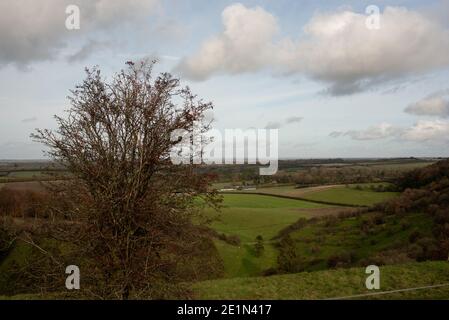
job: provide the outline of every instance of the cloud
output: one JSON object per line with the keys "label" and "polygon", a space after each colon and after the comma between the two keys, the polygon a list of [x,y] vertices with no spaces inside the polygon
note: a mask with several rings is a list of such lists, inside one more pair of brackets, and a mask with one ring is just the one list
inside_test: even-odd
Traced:
{"label": "cloud", "polygon": [[266,124],[265,129],[278,129],[282,126],[281,123],[275,121],[271,121]]}
{"label": "cloud", "polygon": [[37,121],[37,117],[33,116],[34,117],[26,118],[21,120],[22,123],[28,123]]}
{"label": "cloud", "polygon": [[434,116],[442,118],[449,118],[449,88],[432,94],[408,106],[405,110],[407,113],[420,116]]}
{"label": "cloud", "polygon": [[191,56],[183,59],[178,66],[178,70],[184,75],[196,80],[203,80],[220,73],[235,74],[270,69],[273,73],[300,74],[329,85],[325,92],[334,95],[349,94],[370,88],[394,80],[440,68],[449,66],[449,31],[437,22],[418,12],[397,7],[386,7],[380,18],[380,29],[371,30],[366,27],[366,15],[346,10],[333,13],[317,14],[303,27],[303,35],[295,39],[287,37],[279,40],[274,40],[279,28],[275,17],[260,7],[248,8],[240,3],[226,8],[222,13],[223,31],[219,34],[203,43],[198,51]]}
{"label": "cloud", "polygon": [[278,32],[278,25],[275,17],[260,7],[248,8],[241,4],[234,4],[225,8],[222,14],[223,32],[204,42],[196,54],[190,57],[184,58],[180,63],[177,68],[181,73],[190,78],[196,80],[204,80],[217,73],[226,73],[235,74],[247,72],[253,72],[261,69],[266,66],[273,57],[274,48],[271,42],[272,37]]}
{"label": "cloud", "polygon": [[67,60],[70,62],[75,62],[82,61],[89,57],[90,55],[99,50],[107,48],[110,44],[107,42],[93,40],[89,40],[79,51],[69,56],[68,56]]}
{"label": "cloud", "polygon": [[[265,129],[280,129],[283,125],[281,122],[277,121],[270,121],[266,124]],[[304,119],[302,118],[304,117],[292,116],[285,119],[285,124],[299,123],[300,122]]]}
{"label": "cloud", "polygon": [[[441,67],[449,66],[449,31],[418,12],[396,7],[386,7],[380,18],[380,28],[372,30],[366,27],[366,15],[345,11],[332,14],[321,14],[314,16],[304,29],[306,39],[289,45],[293,48],[289,52],[292,56],[287,56],[285,61],[291,71],[303,72],[313,78],[330,84],[328,92],[335,95],[348,94],[369,88],[380,83],[412,74],[423,72]],[[409,41],[412,36],[414,41]]]}
{"label": "cloud", "polygon": [[378,140],[395,138],[401,141],[422,142],[449,143],[449,122],[441,120],[421,120],[409,127],[405,127],[395,126],[388,123],[384,123],[370,127],[364,130],[352,130],[344,132],[335,131],[330,133],[329,136],[336,138],[347,136],[354,140]]}
{"label": "cloud", "polygon": [[[104,31],[121,25],[127,22],[134,22],[152,10],[157,4],[158,0],[133,0],[124,2],[119,0],[42,0],[38,1],[20,0],[1,0],[0,5],[0,41],[1,45],[0,56],[0,67],[11,64],[21,68],[27,68],[32,62],[51,60],[59,57],[61,50],[75,39],[82,41],[85,36],[91,32]],[[65,8],[71,4],[78,5],[80,9],[81,29],[68,31],[65,26],[66,15]],[[86,53],[80,52],[80,57]]]}
{"label": "cloud", "polygon": [[302,121],[303,119],[303,117],[294,116],[290,116],[292,117],[289,117],[285,120],[287,124],[298,123]]}
{"label": "cloud", "polygon": [[352,130],[344,132],[332,132],[329,136],[335,137],[348,136],[354,140],[375,140],[387,138],[395,136],[400,135],[403,130],[399,128],[387,123],[381,123],[381,124],[370,127],[364,130]]}
{"label": "cloud", "polygon": [[432,120],[426,121],[422,120],[417,122],[414,126],[405,131],[401,138],[411,141],[425,142],[429,141],[442,142],[449,142],[449,122],[440,120]]}
{"label": "cloud", "polygon": [[329,136],[333,138],[337,138],[342,136],[343,134],[344,136],[344,132],[334,131],[329,134]]}

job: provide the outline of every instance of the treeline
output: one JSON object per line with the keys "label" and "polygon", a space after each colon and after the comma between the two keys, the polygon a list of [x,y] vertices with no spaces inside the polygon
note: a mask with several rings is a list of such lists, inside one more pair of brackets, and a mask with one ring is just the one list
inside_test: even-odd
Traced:
{"label": "treeline", "polygon": [[216,166],[204,167],[200,170],[215,174],[218,182],[222,182],[239,183],[245,181],[250,181],[255,184],[268,184],[272,183],[293,184],[300,186],[307,186],[329,184],[351,184],[364,183],[387,182],[394,182],[401,178],[405,170],[409,170],[405,167],[401,168],[400,164],[389,166],[361,165],[356,164],[352,165],[325,165],[308,163],[300,165],[298,162],[297,166],[286,166],[286,164],[280,165],[278,172],[274,175],[270,176],[261,176],[259,173],[259,166],[253,165],[238,165]]}

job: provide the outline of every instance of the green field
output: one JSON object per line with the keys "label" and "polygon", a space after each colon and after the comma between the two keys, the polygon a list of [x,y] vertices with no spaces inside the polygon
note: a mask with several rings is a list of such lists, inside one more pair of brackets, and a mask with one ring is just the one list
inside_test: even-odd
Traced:
{"label": "green field", "polygon": [[[244,192],[272,195],[284,196],[303,199],[333,203],[340,205],[365,206],[368,206],[388,200],[398,195],[396,192],[377,192],[368,188],[372,186],[388,185],[384,183],[368,183],[370,184],[350,185],[326,185],[315,187],[298,188],[292,185],[288,186],[261,188],[251,191],[246,191]],[[361,190],[357,190],[358,186]]]}
{"label": "green field", "polygon": [[[258,276],[265,270],[276,267],[278,250],[274,247],[274,243],[271,239],[277,235],[279,231],[292,224],[302,217],[309,218],[314,216],[310,209],[330,208],[330,206],[299,200],[252,194],[223,194],[223,208],[218,220],[214,221],[210,226],[216,231],[231,236],[238,236],[241,242],[238,246],[232,245],[220,240],[214,241],[224,263],[226,277]],[[331,232],[335,235],[324,242],[323,238],[330,236],[324,233],[328,232],[318,224],[307,228],[292,236],[298,238],[297,252],[304,258],[304,268],[310,270],[321,270],[326,268],[327,259],[333,254],[338,254],[342,251],[354,250],[358,252],[358,259],[366,258],[367,254],[358,249],[362,236],[375,245],[365,247],[376,252],[393,242],[399,240],[402,233],[405,238],[414,228],[409,228],[403,232],[396,235],[388,236],[382,241],[381,235],[367,237],[359,232],[360,218],[353,218],[353,222],[345,221],[335,230]],[[310,195],[319,195],[315,199],[322,201],[337,202],[336,194],[343,192],[346,197],[339,197],[337,201],[350,204],[365,204],[379,202],[395,195],[394,193],[378,192],[367,190],[356,190],[351,186],[346,187],[334,187],[330,189],[311,192]],[[260,235],[264,240],[264,254],[259,257],[255,257],[254,250],[255,238]],[[294,190],[302,190],[291,187],[280,187],[278,192],[290,192]],[[215,212],[210,210],[206,213],[213,217]],[[411,226],[420,225],[422,221],[417,221]],[[320,252],[315,252],[317,247]],[[270,192],[276,188],[270,188]]]}
{"label": "green field", "polygon": [[[306,209],[313,209],[329,207],[324,205],[298,200],[278,198],[270,196],[251,195],[239,194],[224,194],[223,208],[219,217],[219,220],[212,223],[211,227],[217,231],[229,235],[235,235],[239,237],[241,241],[240,246],[234,246],[216,239],[216,245],[224,262],[226,277],[259,275],[261,271],[269,268],[275,266],[277,253],[270,240],[273,237],[282,229],[296,221],[301,217],[310,217],[310,213]],[[264,253],[261,257],[256,257],[252,251],[255,239],[260,234],[264,239],[265,248]],[[216,215],[215,211],[209,210],[205,213],[212,217]]]}
{"label": "green field", "polygon": [[[338,298],[374,292],[366,289],[365,284],[366,275],[364,268],[352,268],[350,269],[343,269],[312,272],[264,277],[260,277],[225,279],[206,281],[193,284],[194,291],[197,299],[321,299]],[[441,261],[437,262],[431,262],[413,263],[401,265],[384,266],[380,268],[380,291],[385,291],[420,287],[441,284],[449,284],[449,262]],[[449,299],[449,286],[439,288],[425,289],[367,297],[366,298],[375,299]]]}
{"label": "green field", "polygon": [[358,190],[351,186],[340,186],[329,189],[313,192],[303,194],[303,198],[312,200],[317,201],[323,201],[351,205],[370,206],[377,203],[386,201],[395,197],[399,194],[395,192],[377,192],[369,190]]}
{"label": "green field", "polygon": [[[301,217],[308,217],[311,215],[304,209],[310,209],[325,208],[329,206],[299,200],[278,198],[270,196],[235,194],[225,194],[223,197],[223,207],[218,221],[212,222],[212,228],[218,231],[226,234],[239,236],[242,242],[253,242],[257,235],[263,235],[265,239],[269,239],[276,235],[279,230],[288,225],[294,222]],[[210,209],[207,213],[214,217],[215,213]]]}

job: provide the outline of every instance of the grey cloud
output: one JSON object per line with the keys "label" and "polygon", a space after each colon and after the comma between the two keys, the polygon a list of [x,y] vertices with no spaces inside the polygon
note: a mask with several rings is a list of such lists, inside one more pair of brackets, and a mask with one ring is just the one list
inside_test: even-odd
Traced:
{"label": "grey cloud", "polygon": [[[24,69],[34,62],[52,60],[59,57],[62,49],[67,47],[67,43],[75,39],[83,43],[84,38],[89,32],[98,31],[104,31],[130,21],[135,21],[157,5],[158,0],[132,0],[128,1],[114,0],[49,0],[31,1],[1,0],[0,5],[0,41],[1,45],[0,56],[0,67],[11,64]],[[66,15],[65,8],[70,4],[78,5],[80,9],[81,29],[68,31],[65,26]],[[87,54],[89,50],[89,43],[85,48],[80,51],[78,56],[72,58],[76,60]],[[90,50],[93,50],[92,44],[90,44]]]}
{"label": "grey cloud", "polygon": [[281,123],[275,121],[271,121],[266,124],[265,129],[277,129],[281,128]]}
{"label": "grey cloud", "polygon": [[303,117],[294,116],[290,116],[292,117],[289,117],[285,120],[287,124],[298,123],[302,121],[303,119]]}
{"label": "grey cloud", "polygon": [[411,114],[421,116],[434,116],[442,118],[449,118],[449,89],[445,90],[439,91],[432,94],[408,106],[405,110],[405,112]]}
{"label": "grey cloud", "polygon": [[89,57],[90,55],[99,50],[107,48],[110,44],[107,42],[93,40],[89,40],[80,50],[73,54],[69,56],[68,56],[67,60],[70,62],[75,62],[82,61]]}
{"label": "grey cloud", "polygon": [[337,138],[345,134],[343,133],[345,132],[334,131],[330,133],[329,136],[335,138]]}
{"label": "grey cloud", "polygon": [[35,117],[26,118],[20,121],[23,123],[28,123],[37,121],[37,117],[33,116]]}

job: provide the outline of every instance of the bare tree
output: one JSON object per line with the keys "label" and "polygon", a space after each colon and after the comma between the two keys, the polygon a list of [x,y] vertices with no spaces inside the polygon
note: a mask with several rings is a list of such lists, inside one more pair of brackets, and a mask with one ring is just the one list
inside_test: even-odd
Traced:
{"label": "bare tree", "polygon": [[110,83],[106,81],[98,68],[86,69],[87,78],[70,93],[71,106],[65,118],[56,116],[58,130],[39,130],[31,137],[49,147],[49,155],[68,168],[75,179],[61,183],[54,184],[55,190],[67,205],[55,216],[73,221],[70,231],[65,230],[60,237],[73,242],[84,261],[82,266],[83,284],[87,282],[89,292],[98,297],[127,299],[133,297],[142,297],[150,292],[155,282],[169,280],[176,262],[173,257],[183,244],[199,242],[194,226],[191,221],[193,216],[199,214],[199,203],[214,205],[218,202],[215,192],[210,189],[210,176],[198,173],[194,164],[185,164],[174,165],[170,160],[170,153],[180,140],[172,141],[172,134],[178,130],[191,131],[201,123],[200,132],[210,129],[208,124],[202,122],[204,112],[212,107],[212,103],[205,103],[192,94],[189,88],[181,88],[179,80],[164,72],[153,79],[152,74],[153,63],[136,64],[128,62],[128,68],[115,75]]}

